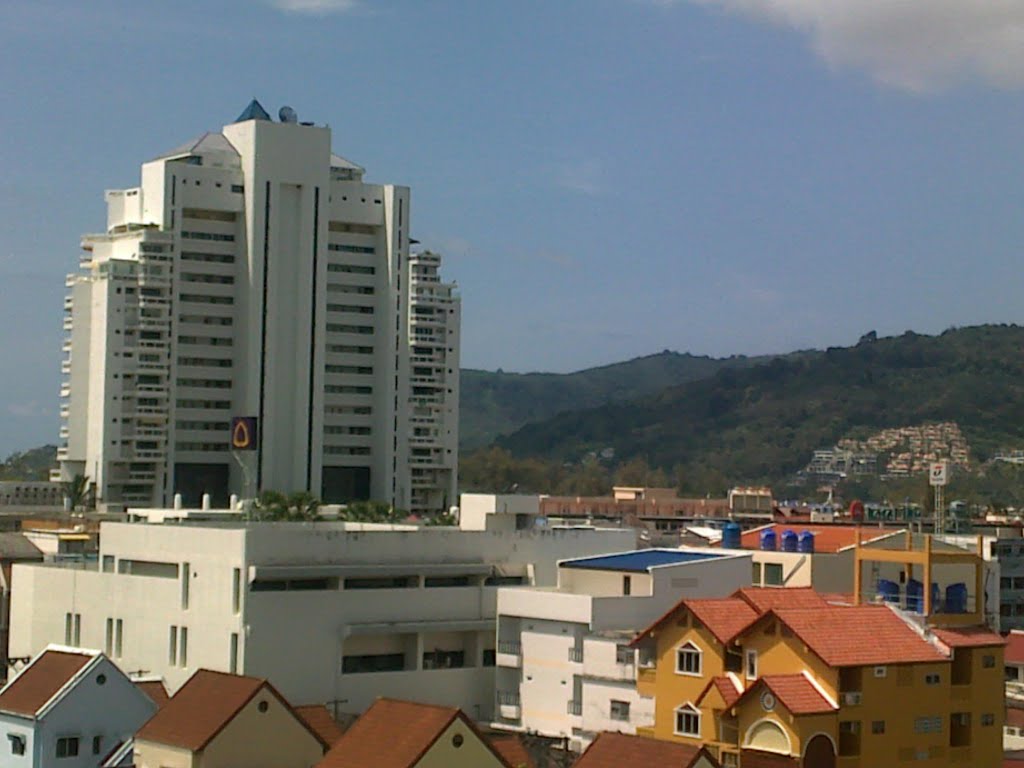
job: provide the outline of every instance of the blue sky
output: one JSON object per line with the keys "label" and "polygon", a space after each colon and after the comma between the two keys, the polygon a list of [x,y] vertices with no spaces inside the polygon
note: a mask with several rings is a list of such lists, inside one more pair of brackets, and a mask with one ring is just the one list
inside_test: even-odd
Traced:
{"label": "blue sky", "polygon": [[367,167],[369,179],[412,186],[414,235],[446,256],[445,272],[463,292],[463,360],[465,367],[566,371],[668,349],[715,355],[749,354],[853,343],[861,333],[938,332],[952,325],[1021,321],[1024,166],[1024,4],[1007,0],[521,0],[513,2],[378,0],[178,0],[174,2],[7,0],[0,7],[0,234],[0,454],[56,439],[63,276],[77,265],[79,235],[104,226],[103,189],[136,185],[141,161],[232,120],[253,96],[271,110],[290,103],[302,118],[332,125],[335,150]]}

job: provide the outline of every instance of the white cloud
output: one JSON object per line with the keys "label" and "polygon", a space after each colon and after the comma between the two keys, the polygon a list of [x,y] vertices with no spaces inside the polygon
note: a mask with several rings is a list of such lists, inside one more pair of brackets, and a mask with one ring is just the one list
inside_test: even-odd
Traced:
{"label": "white cloud", "polygon": [[357,8],[359,3],[355,0],[269,0],[273,6],[285,12],[312,15],[324,15],[348,12]]}
{"label": "white cloud", "polygon": [[832,66],[861,68],[883,84],[912,91],[932,91],[964,80],[979,79],[1001,87],[1024,86],[1024,0],[649,0],[659,6],[678,5],[683,2],[716,7],[748,17],[796,29],[808,36],[815,51]]}

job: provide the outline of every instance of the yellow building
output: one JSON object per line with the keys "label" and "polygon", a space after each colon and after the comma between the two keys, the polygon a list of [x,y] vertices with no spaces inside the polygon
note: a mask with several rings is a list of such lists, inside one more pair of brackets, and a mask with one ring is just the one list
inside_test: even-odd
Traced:
{"label": "yellow building", "polygon": [[[684,743],[708,745],[725,766],[788,766],[807,768],[852,768],[910,764],[924,768],[953,765],[996,766],[1001,758],[1003,639],[980,625],[981,605],[969,613],[960,605],[944,618],[933,598],[916,614],[885,604],[859,605],[860,593],[840,605],[808,589],[740,589],[730,598],[684,600],[636,639],[642,651],[638,685],[641,695],[655,697],[655,725],[644,734]],[[929,583],[944,562],[981,567],[980,558],[970,553],[932,553],[929,541],[919,549],[879,555],[883,562],[897,561],[924,569]],[[876,552],[857,548],[857,569],[876,558]],[[858,591],[866,585],[857,573]]]}

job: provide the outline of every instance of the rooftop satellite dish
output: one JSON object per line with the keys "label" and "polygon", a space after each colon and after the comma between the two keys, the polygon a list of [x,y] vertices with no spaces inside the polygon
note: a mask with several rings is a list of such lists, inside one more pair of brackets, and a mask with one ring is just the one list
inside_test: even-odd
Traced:
{"label": "rooftop satellite dish", "polygon": [[289,106],[282,106],[279,111],[279,118],[282,123],[288,123],[293,124],[297,123],[298,117],[294,109]]}

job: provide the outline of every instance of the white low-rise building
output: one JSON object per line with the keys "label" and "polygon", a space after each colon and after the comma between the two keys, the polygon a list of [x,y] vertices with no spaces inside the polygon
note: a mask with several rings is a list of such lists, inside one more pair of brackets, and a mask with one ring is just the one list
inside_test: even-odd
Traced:
{"label": "white low-rise building", "polygon": [[498,593],[498,633],[495,726],[570,739],[571,748],[581,750],[601,731],[635,733],[638,726],[653,725],[653,700],[639,696],[636,686],[637,655],[630,643],[637,633],[684,597],[723,596],[751,583],[751,554],[663,549],[649,549],[562,561],[559,565],[557,588],[501,588]]}
{"label": "white low-rise building", "polygon": [[333,711],[359,713],[382,694],[462,707],[473,718],[491,718],[494,698],[495,614],[497,588],[501,585],[555,585],[558,560],[624,550],[636,544],[633,531],[560,529],[521,531],[469,530],[441,527],[414,528],[341,523],[249,523],[239,522],[181,524],[103,523],[98,563],[14,565],[10,647],[14,656],[29,656],[53,642],[101,648],[124,669],[143,669],[163,677],[174,691],[199,667],[267,678],[291,701],[301,704],[327,704]]}

